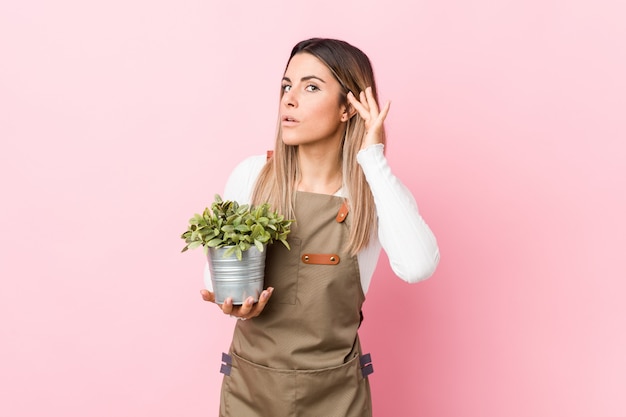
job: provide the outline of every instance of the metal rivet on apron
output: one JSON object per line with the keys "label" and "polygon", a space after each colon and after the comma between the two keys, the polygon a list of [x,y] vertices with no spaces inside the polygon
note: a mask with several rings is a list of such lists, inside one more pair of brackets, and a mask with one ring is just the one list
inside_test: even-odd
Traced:
{"label": "metal rivet on apron", "polygon": [[306,254],[304,258],[305,262],[308,262],[309,260],[309,256],[307,255]]}
{"label": "metal rivet on apron", "polygon": [[335,262],[336,258],[333,256],[334,257],[330,257],[330,261],[333,262]]}

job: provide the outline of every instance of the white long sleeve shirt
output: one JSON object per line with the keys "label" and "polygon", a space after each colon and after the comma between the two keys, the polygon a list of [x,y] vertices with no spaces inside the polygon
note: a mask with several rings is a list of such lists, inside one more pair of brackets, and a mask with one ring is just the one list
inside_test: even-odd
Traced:
{"label": "white long sleeve shirt", "polygon": [[[357,254],[361,282],[364,293],[367,291],[379,258],[381,247],[387,253],[392,269],[397,276],[407,282],[414,283],[430,277],[434,272],[439,261],[439,250],[434,235],[419,213],[415,200],[410,192],[391,171],[383,152],[383,144],[368,146],[357,154],[357,162],[361,165],[374,198],[378,220],[378,236],[372,236],[369,245]],[[237,201],[242,204],[249,203],[255,182],[266,161],[265,155],[251,157],[241,162],[233,171],[227,182],[224,193],[224,199]],[[205,269],[205,285],[211,289],[208,265]],[[345,192],[341,188],[335,195],[345,197]]]}

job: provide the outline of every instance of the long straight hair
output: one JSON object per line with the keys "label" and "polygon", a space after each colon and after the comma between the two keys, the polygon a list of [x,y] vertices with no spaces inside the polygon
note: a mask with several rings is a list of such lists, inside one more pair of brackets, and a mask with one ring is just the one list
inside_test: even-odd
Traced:
{"label": "long straight hair", "polygon": [[[354,254],[368,246],[370,237],[377,230],[377,221],[375,203],[369,186],[362,170],[356,159],[366,133],[365,122],[357,112],[347,122],[346,131],[341,144],[343,185],[350,209],[351,225],[347,250]],[[292,49],[286,68],[295,54],[306,53],[313,55],[326,65],[342,87],[340,100],[349,109],[347,94],[351,91],[356,97],[368,87],[372,87],[372,93],[378,102],[378,96],[372,66],[368,57],[359,49],[343,41],[332,39],[313,38],[299,43]],[[289,218],[294,218],[295,193],[299,177],[297,146],[285,145],[279,121],[273,155],[263,168],[255,185],[251,202],[256,205],[266,202]],[[383,144],[385,141],[385,134],[383,129]],[[281,87],[281,99],[284,92]]]}

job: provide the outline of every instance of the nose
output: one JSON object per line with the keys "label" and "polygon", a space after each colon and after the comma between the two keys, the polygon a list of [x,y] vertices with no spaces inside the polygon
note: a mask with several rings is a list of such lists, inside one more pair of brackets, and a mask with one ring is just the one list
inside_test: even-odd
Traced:
{"label": "nose", "polygon": [[284,92],[281,100],[283,105],[287,107],[297,107],[297,98],[294,91],[288,91]]}

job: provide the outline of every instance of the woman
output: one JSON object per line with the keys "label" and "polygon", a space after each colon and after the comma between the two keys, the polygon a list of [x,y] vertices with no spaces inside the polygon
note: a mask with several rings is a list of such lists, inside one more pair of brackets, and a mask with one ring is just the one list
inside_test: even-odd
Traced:
{"label": "woman", "polygon": [[[293,49],[282,80],[278,130],[273,157],[252,157],[241,163],[229,178],[224,195],[227,199],[256,204],[268,202],[288,217],[296,219],[289,237],[290,251],[278,244],[268,247],[265,282],[268,287],[255,304],[251,298],[236,307],[229,298],[220,307],[225,314],[238,318],[229,355],[224,356],[222,392],[220,416],[371,416],[371,400],[367,376],[371,369],[368,356],[362,357],[357,331],[362,320],[361,309],[382,246],[388,255],[393,271],[406,282],[417,282],[430,276],[438,265],[439,253],[435,238],[419,214],[412,195],[391,172],[383,153],[385,140],[383,124],[390,107],[389,101],[379,110],[375,82],[370,61],[364,53],[345,42],[331,39],[310,39],[297,44]],[[214,293],[202,290],[204,300],[214,302]]]}

